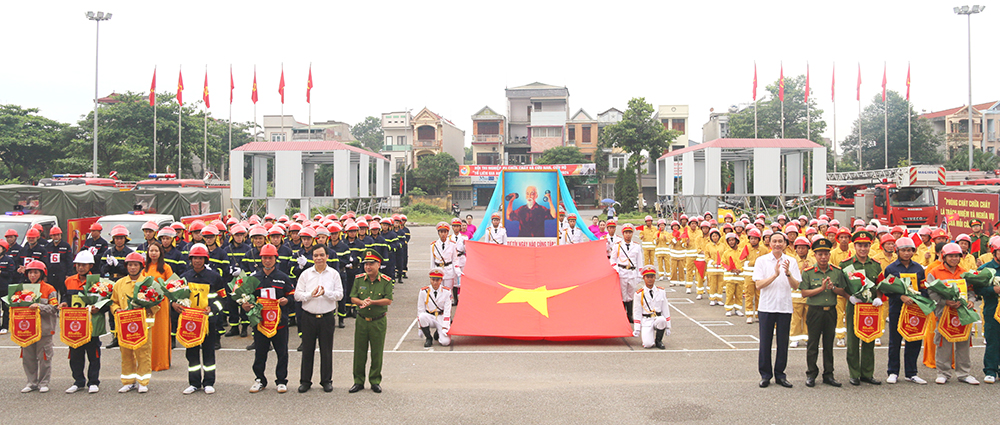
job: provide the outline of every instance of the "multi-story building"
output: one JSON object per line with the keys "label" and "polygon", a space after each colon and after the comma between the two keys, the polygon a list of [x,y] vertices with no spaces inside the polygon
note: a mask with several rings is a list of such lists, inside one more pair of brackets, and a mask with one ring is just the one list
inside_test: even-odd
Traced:
{"label": "multi-story building", "polygon": [[657,119],[668,129],[680,131],[681,133],[673,142],[670,148],[671,151],[688,147],[689,143],[688,136],[688,113],[689,109],[688,105],[659,105],[657,113]]}
{"label": "multi-story building", "polygon": [[[968,148],[968,111],[967,106],[953,108],[923,114],[919,116],[929,120],[935,132],[944,136],[946,143],[940,147],[940,151],[947,156],[952,148],[963,147]],[[998,126],[1000,126],[1000,102],[994,101],[985,103],[973,105],[973,145],[981,150],[995,154],[999,152],[1000,140],[998,136]],[[985,120],[986,133],[984,139],[983,126]]]}
{"label": "multi-story building", "polygon": [[581,109],[570,118],[566,123],[566,140],[565,145],[570,146],[577,147],[587,160],[592,162],[597,151],[599,136],[599,125],[598,120],[593,119],[585,110]]}
{"label": "multi-story building", "polygon": [[413,159],[415,167],[419,167],[419,160],[425,156],[446,152],[453,156],[459,165],[464,164],[465,151],[464,150],[465,132],[457,127],[449,120],[431,111],[425,107],[412,118],[413,136],[412,142],[413,150]]}
{"label": "multi-story building", "polygon": [[508,137],[504,148],[507,164],[530,164],[549,148],[564,145],[564,127],[570,117],[568,101],[569,93],[567,88],[536,82],[527,85],[506,89],[508,126],[507,133]]}
{"label": "multi-story building", "polygon": [[264,115],[262,124],[264,141],[280,142],[285,141],[314,141],[333,140],[343,142],[348,142],[356,140],[351,133],[351,126],[347,123],[331,120],[310,124],[298,122],[292,115]]}
{"label": "multi-story building", "polygon": [[502,165],[504,154],[504,139],[507,121],[505,116],[497,113],[487,105],[472,115],[473,126],[472,145],[473,163],[477,165]]}
{"label": "multi-story building", "polygon": [[381,152],[383,156],[389,158],[393,174],[403,172],[406,168],[412,164],[413,136],[412,115],[407,111],[398,111],[396,112],[383,113],[381,117],[381,123],[385,143]]}
{"label": "multi-story building", "polygon": [[709,121],[702,125],[702,143],[708,142],[720,138],[727,138],[729,127],[728,122],[730,114],[738,112],[739,108],[735,105],[729,107],[728,112],[715,112],[714,108],[710,109]]}

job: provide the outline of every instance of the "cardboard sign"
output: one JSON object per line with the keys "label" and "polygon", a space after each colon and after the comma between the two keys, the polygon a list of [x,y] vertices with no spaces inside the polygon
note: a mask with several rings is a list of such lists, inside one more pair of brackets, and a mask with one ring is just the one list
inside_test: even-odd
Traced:
{"label": "cardboard sign", "polygon": [[60,318],[59,322],[60,334],[60,340],[68,346],[72,348],[77,348],[90,342],[92,335],[92,324],[88,307],[71,307],[60,309]]}
{"label": "cardboard sign", "polygon": [[210,289],[210,284],[196,283],[189,282],[188,286],[190,290],[190,294],[191,308],[203,310],[208,307],[208,296]]}

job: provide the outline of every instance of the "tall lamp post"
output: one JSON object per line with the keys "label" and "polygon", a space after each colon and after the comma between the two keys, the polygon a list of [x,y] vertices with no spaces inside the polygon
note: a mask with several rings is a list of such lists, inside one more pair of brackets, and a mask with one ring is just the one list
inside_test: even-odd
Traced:
{"label": "tall lamp post", "polygon": [[954,12],[959,15],[963,15],[967,16],[968,46],[968,81],[969,87],[968,110],[968,128],[967,126],[969,144],[968,153],[969,157],[968,162],[970,172],[973,167],[973,132],[974,128],[973,124],[972,101],[972,81],[971,48],[971,15],[982,12],[986,6],[976,5],[972,6],[968,6],[954,7]]}
{"label": "tall lamp post", "polygon": [[98,73],[99,25],[101,21],[111,20],[112,14],[110,13],[88,11],[86,14],[87,19],[91,20],[96,22],[97,26],[95,46],[95,85],[94,108],[94,121],[93,144],[93,172],[96,176],[98,172],[98,101],[99,97],[98,92]]}

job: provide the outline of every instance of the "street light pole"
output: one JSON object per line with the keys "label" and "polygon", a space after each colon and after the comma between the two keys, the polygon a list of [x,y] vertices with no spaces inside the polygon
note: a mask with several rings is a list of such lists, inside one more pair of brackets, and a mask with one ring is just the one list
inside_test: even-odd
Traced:
{"label": "street light pole", "polygon": [[95,14],[93,11],[89,11],[85,14],[88,19],[96,22],[95,55],[95,84],[94,107],[94,120],[93,143],[93,168],[92,172],[96,175],[98,172],[98,108],[99,102],[98,87],[99,43],[99,25],[101,21],[111,20],[112,14],[99,11]]}
{"label": "street light pole", "polygon": [[970,172],[973,167],[973,132],[974,128],[973,124],[972,101],[972,73],[971,50],[971,15],[982,12],[986,6],[974,5],[970,8],[969,6],[953,7],[955,14],[967,16],[968,52],[968,83],[969,89],[968,96],[968,124],[967,128],[969,145],[968,150],[968,168]]}

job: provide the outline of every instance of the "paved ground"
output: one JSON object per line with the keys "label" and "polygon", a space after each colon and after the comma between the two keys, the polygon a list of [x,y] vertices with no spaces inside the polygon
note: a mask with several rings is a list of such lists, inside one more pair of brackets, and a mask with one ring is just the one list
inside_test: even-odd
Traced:
{"label": "paved ground", "polygon": [[[180,392],[187,385],[184,351],[174,350],[171,370],[154,373],[149,394],[118,395],[119,350],[103,350],[102,391],[97,395],[61,393],[71,382],[66,348],[57,342],[51,393],[19,394],[24,382],[17,349],[6,337],[0,343],[0,405],[6,406],[4,418],[21,417],[40,421],[73,418],[81,422],[102,423],[117,419],[146,418],[155,423],[192,420],[269,422],[328,423],[339,420],[415,423],[621,423],[670,422],[733,423],[819,423],[835,419],[904,422],[906,412],[921,412],[919,422],[973,420],[984,417],[976,407],[994,405],[999,386],[959,384],[918,386],[910,383],[840,388],[804,386],[805,350],[791,350],[788,374],[796,388],[757,388],[756,356],[757,326],[723,316],[722,309],[679,292],[672,293],[673,335],[667,338],[667,350],[643,350],[635,338],[572,342],[529,342],[487,338],[455,337],[453,346],[424,349],[413,319],[417,290],[425,285],[429,253],[423,250],[434,235],[431,227],[419,227],[413,232],[409,279],[396,287],[396,302],[390,310],[382,395],[367,390],[350,395],[353,322],[335,334],[335,392],[328,394],[316,388],[304,395],[296,393],[301,355],[292,351],[289,364],[290,393],[278,395],[272,386],[258,395],[246,392],[253,381],[251,353],[243,350],[249,339],[223,338],[223,351],[218,354],[218,393],[210,396],[200,393],[184,397]],[[982,379],[982,339],[973,350],[973,373]],[[846,383],[845,350],[836,350],[836,377]],[[885,379],[886,348],[876,349],[877,378]],[[955,403],[947,412],[933,410],[933,397]],[[935,371],[921,367],[921,376],[932,381]],[[272,378],[273,354],[267,375]]]}

